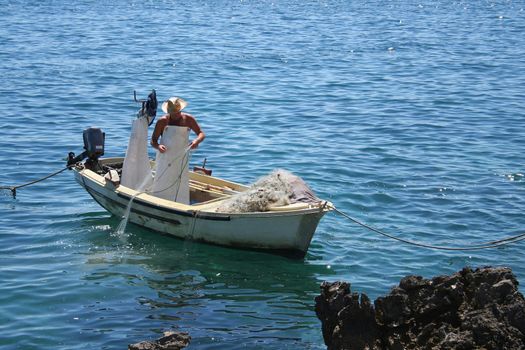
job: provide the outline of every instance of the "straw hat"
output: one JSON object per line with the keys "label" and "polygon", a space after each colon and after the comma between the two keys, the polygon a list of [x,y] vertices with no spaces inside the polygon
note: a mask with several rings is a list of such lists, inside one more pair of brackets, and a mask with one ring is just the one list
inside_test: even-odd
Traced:
{"label": "straw hat", "polygon": [[187,105],[188,103],[184,100],[182,98],[176,97],[171,97],[166,101],[162,104],[161,109],[166,113],[175,112],[179,112],[184,109]]}

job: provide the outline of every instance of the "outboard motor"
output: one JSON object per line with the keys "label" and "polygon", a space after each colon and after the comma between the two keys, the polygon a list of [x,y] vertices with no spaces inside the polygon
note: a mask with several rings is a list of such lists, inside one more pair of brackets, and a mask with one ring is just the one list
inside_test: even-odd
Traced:
{"label": "outboard motor", "polygon": [[86,158],[88,158],[85,164],[87,168],[95,171],[99,169],[98,158],[104,154],[104,150],[105,134],[100,128],[95,128],[91,127],[83,130],[83,135],[84,147],[85,151],[77,156],[72,152],[69,153],[68,158],[67,165],[71,166],[81,161]]}
{"label": "outboard motor", "polygon": [[91,127],[83,131],[84,148],[86,151],[87,157],[91,159],[97,159],[101,156],[104,155],[104,151],[105,135],[100,128],[95,128]]}

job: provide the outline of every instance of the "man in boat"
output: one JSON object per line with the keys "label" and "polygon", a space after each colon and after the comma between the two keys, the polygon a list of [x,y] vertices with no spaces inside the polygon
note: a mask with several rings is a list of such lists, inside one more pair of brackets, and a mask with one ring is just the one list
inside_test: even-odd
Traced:
{"label": "man in boat", "polygon": [[[197,148],[200,143],[204,140],[205,136],[195,118],[191,114],[181,112],[187,105],[186,101],[177,97],[172,97],[163,103],[161,108],[166,114],[161,117],[157,122],[151,138],[151,143],[153,147],[159,151],[156,156],[156,174],[151,188],[150,193],[158,197],[186,204],[190,204],[189,175],[188,167],[189,155],[189,150]],[[189,138],[190,128],[197,136],[193,141],[189,142]]]}
{"label": "man in boat", "polygon": [[201,129],[194,116],[190,114],[181,112],[186,107],[188,103],[180,97],[172,97],[164,102],[161,108],[166,114],[159,118],[155,126],[151,141],[151,145],[161,153],[165,153],[167,149],[166,142],[159,143],[159,138],[163,134],[166,127],[171,126],[181,127],[183,128],[190,129],[198,136],[190,144],[191,149],[195,149],[204,140],[205,136],[204,132]]}

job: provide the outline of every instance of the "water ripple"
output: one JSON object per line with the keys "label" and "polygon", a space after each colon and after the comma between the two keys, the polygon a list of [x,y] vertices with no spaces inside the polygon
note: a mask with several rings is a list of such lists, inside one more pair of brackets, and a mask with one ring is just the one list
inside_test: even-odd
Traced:
{"label": "water ripple", "polygon": [[[134,88],[141,94],[155,87],[161,99],[174,95],[184,96],[208,136],[193,156],[192,163],[207,161],[217,175],[248,184],[275,168],[285,168],[302,176],[319,196],[332,201],[338,208],[356,218],[400,237],[432,244],[459,245],[499,239],[519,232],[524,226],[525,195],[522,142],[525,128],[523,71],[525,67],[523,5],[510,2],[451,2],[385,3],[377,0],[361,3],[338,1],[232,2],[214,1],[174,7],[172,2],[38,2],[30,4],[16,0],[0,6],[2,49],[0,53],[0,105],[4,112],[0,118],[0,185],[22,184],[61,169],[68,151],[82,152],[82,129],[96,125],[106,132],[106,155],[122,156],[137,107],[131,100]],[[432,275],[451,273],[464,266],[510,265],[520,280],[525,279],[520,243],[488,251],[458,252],[431,251],[395,244],[332,213],[322,220],[305,261],[295,261],[263,253],[248,252],[171,239],[131,225],[123,237],[114,233],[120,221],[100,209],[66,172],[50,180],[19,191],[14,201],[6,190],[0,197],[0,289],[0,348],[121,349],[133,341],[155,338],[166,328],[191,332],[193,348],[324,349],[324,344],[312,303],[321,280],[351,280],[353,289],[375,297],[385,293],[406,274]]]}

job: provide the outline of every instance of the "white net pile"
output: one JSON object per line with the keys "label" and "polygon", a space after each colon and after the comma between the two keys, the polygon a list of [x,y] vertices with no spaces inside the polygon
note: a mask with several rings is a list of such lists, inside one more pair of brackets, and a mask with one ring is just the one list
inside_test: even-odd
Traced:
{"label": "white net pile", "polygon": [[276,169],[268,175],[261,178],[250,186],[248,190],[234,195],[220,204],[216,210],[217,212],[230,213],[259,212],[268,211],[270,207],[277,206],[282,206],[298,202],[312,203],[316,203],[320,201],[313,193],[313,192],[301,178],[283,169]]}

